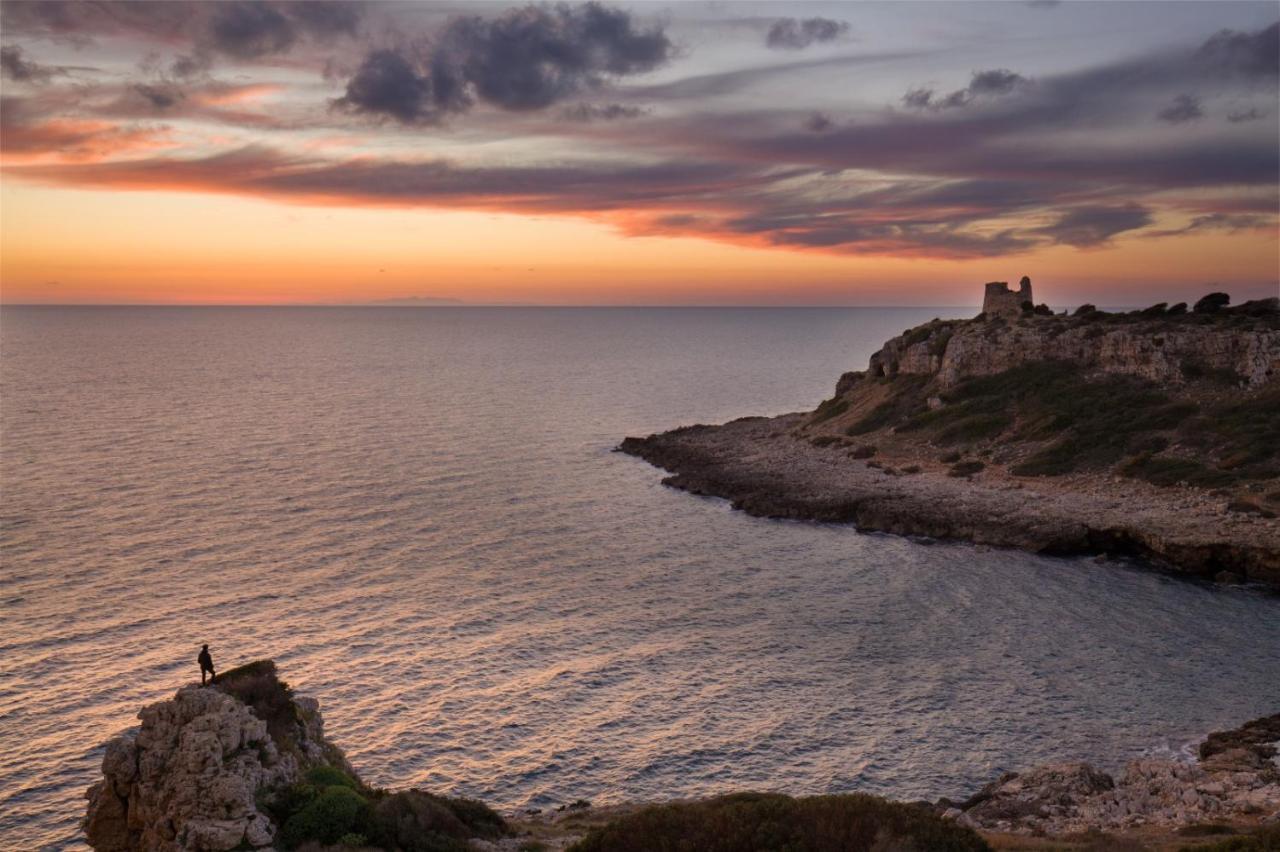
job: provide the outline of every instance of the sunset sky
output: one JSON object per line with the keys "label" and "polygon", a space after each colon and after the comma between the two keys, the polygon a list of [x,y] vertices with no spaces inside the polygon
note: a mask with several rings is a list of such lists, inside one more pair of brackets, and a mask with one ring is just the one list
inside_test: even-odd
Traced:
{"label": "sunset sky", "polygon": [[726,3],[519,5],[467,3],[50,3],[1,3],[0,297],[7,303],[343,303],[422,298],[484,303],[973,305],[984,281],[1033,276],[1039,298],[1054,304],[1135,305],[1193,299],[1214,288],[1241,300],[1276,295],[1280,273],[1280,118],[1277,113],[1280,35],[1276,2]]}

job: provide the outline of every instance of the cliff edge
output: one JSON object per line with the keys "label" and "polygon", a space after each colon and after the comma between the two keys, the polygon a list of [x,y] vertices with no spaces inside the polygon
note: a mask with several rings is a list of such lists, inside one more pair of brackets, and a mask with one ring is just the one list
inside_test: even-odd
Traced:
{"label": "cliff edge", "polygon": [[871,357],[868,369],[840,376],[835,394],[811,412],[688,427],[622,442],[619,449],[670,471],[665,483],[697,494],[721,497],[753,515],[853,523],[863,529],[957,540],[1056,554],[1096,553],[1138,556],[1197,577],[1280,587],[1280,328],[1280,299],[1267,299],[1230,307],[1226,294],[1211,294],[1191,308],[1161,304],[1139,311],[1108,313],[1085,305],[1069,316],[1026,302],[1011,310],[1008,297],[1020,296],[996,282],[987,289],[994,308],[969,320],[933,320],[891,339]]}
{"label": "cliff edge", "polygon": [[99,852],[128,852],[132,850],[221,850],[272,847],[279,827],[259,807],[263,795],[299,782],[308,770],[327,765],[353,774],[341,751],[325,739],[317,701],[295,695],[277,678],[274,662],[260,661],[223,674],[213,687],[186,686],[171,699],[153,704],[139,711],[140,728],[108,741],[103,761],[103,779],[89,789],[84,827],[89,844]]}

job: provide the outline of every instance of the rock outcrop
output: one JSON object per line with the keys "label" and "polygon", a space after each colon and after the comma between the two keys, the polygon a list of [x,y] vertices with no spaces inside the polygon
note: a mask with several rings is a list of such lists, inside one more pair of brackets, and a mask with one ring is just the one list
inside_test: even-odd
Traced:
{"label": "rock outcrop", "polygon": [[[1132,760],[1116,780],[1084,763],[1050,764],[1022,773],[1006,774],[960,805],[948,808],[944,815],[976,828],[1002,832],[1063,834],[1093,830],[1122,830],[1144,825],[1171,826],[1244,819],[1266,823],[1280,821],[1280,762],[1275,755],[1280,742],[1280,714],[1253,721],[1239,731],[1212,735],[1206,743],[1245,739],[1249,742],[1219,751],[1214,747],[1197,763],[1160,759]],[[1266,743],[1262,737],[1275,735],[1278,741]]]}
{"label": "rock outcrop", "polygon": [[171,699],[153,704],[139,711],[140,728],[109,741],[103,760],[103,780],[90,787],[84,828],[88,842],[98,852],[168,852],[175,849],[196,852],[272,847],[278,828],[258,807],[264,796],[298,781],[308,769],[328,764],[352,772],[341,752],[325,739],[317,701],[292,695],[276,677],[274,664],[264,661],[224,674],[215,687],[186,686]]}
{"label": "rock outcrop", "polygon": [[843,374],[833,396],[812,412],[688,427],[622,442],[618,447],[672,473],[663,483],[697,494],[722,497],[752,515],[856,524],[860,529],[965,541],[1059,555],[1097,553],[1143,558],[1165,568],[1220,582],[1249,582],[1280,589],[1280,388],[1280,300],[1268,299],[1228,308],[1217,301],[1199,303],[1195,313],[1175,305],[1113,315],[1087,307],[1069,317],[1033,307],[1011,320],[1004,314],[923,324],[887,342],[871,359],[869,369]]}
{"label": "rock outcrop", "polygon": [[1222,314],[1106,314],[1097,310],[1071,318],[1027,312],[1010,319],[1008,312],[964,321],[936,321],[911,329],[887,342],[871,359],[868,374],[873,377],[907,375],[935,377],[941,387],[951,387],[967,377],[996,374],[1029,362],[1064,361],[1077,365],[1080,370],[1134,376],[1165,385],[1181,385],[1191,375],[1211,371],[1230,376],[1252,388],[1280,376],[1280,309],[1275,298],[1246,304]]}

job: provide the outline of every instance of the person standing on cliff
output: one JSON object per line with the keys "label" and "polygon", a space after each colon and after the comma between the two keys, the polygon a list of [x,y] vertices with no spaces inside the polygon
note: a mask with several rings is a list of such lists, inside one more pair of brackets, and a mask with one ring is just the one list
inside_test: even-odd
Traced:
{"label": "person standing on cliff", "polygon": [[215,682],[216,676],[211,656],[208,649],[208,645],[204,644],[201,651],[198,656],[198,661],[201,671],[201,682],[203,687],[205,684],[205,677],[206,671],[209,675],[209,683]]}

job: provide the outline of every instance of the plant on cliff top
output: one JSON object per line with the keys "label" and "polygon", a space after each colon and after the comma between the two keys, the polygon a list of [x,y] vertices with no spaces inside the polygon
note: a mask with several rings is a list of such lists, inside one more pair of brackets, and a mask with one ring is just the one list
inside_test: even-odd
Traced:
{"label": "plant on cliff top", "polygon": [[662,850],[714,850],[718,852],[871,852],[875,850],[930,850],[934,852],[977,852],[991,849],[973,830],[944,820],[925,807],[893,802],[863,794],[794,798],[780,794],[740,793],[700,801],[648,806],[590,831],[583,840],[571,847],[571,852],[658,852]]}
{"label": "plant on cliff top", "polygon": [[270,660],[259,660],[230,670],[219,675],[216,681],[217,688],[239,700],[251,709],[256,716],[267,723],[268,732],[282,750],[291,750],[298,720],[292,691],[287,683],[278,678],[275,663]]}
{"label": "plant on cliff top", "polygon": [[374,827],[370,805],[367,799],[355,790],[345,785],[334,785],[318,788],[313,797],[284,823],[281,833],[281,839],[286,848],[294,848],[308,841],[330,844],[337,843],[344,835],[357,834],[368,837],[373,833]]}

